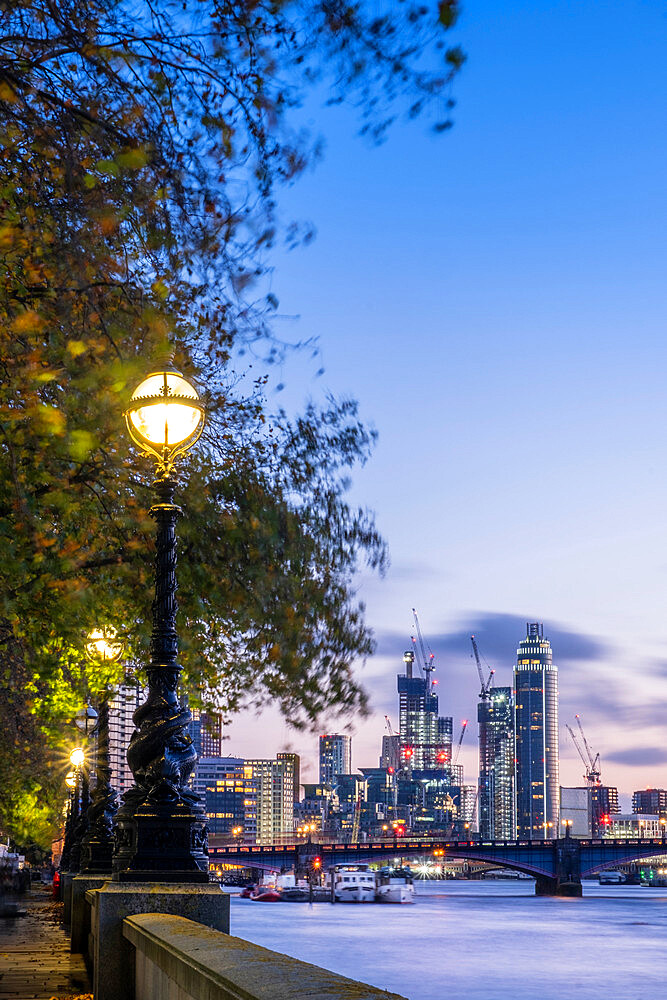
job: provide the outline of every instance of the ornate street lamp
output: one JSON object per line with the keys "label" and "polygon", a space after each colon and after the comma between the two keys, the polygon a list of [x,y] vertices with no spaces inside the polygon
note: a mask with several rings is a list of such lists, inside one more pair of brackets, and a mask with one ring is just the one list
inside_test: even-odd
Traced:
{"label": "ornate street lamp", "polygon": [[[108,693],[99,701],[99,719],[97,727],[97,743],[95,759],[96,785],[88,811],[87,818],[88,829],[83,839],[81,851],[81,872],[87,874],[112,874],[113,817],[117,807],[116,793],[111,784],[111,771],[109,759],[109,708]],[[118,661],[123,654],[124,644],[113,626],[104,626],[93,630],[88,635],[85,650],[91,662],[99,664]]]}
{"label": "ornate street lamp", "polygon": [[204,810],[198,796],[188,788],[188,780],[196,762],[196,753],[188,732],[191,713],[178,702],[177,690],[181,667],[177,662],[178,644],[176,629],[176,520],[182,511],[174,503],[174,461],[195,443],[203,430],[204,410],[196,388],[174,367],[171,359],[155,366],[133,392],[125,416],[130,437],[141,450],[156,460],[155,503],[149,512],[157,524],[155,588],[147,699],[134,713],[135,730],[130,741],[127,759],[135,780],[114,820],[113,880],[123,882],[151,881],[208,882],[207,826]]}

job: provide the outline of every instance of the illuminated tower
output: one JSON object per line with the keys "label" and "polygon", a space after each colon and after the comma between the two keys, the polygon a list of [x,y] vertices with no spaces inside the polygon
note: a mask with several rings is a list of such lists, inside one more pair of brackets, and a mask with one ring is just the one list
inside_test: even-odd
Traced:
{"label": "illuminated tower", "polygon": [[319,736],[319,760],[320,784],[333,785],[335,776],[339,774],[348,774],[352,773],[351,762],[351,737],[343,734],[327,734]]}
{"label": "illuminated tower", "polygon": [[480,762],[478,803],[479,831],[482,839],[511,839],[515,836],[514,823],[514,707],[511,687],[489,688],[487,696],[478,703],[478,716],[480,735]]}
{"label": "illuminated tower", "polygon": [[558,669],[552,662],[551,644],[543,637],[543,624],[527,623],[527,637],[520,642],[517,652],[517,662],[514,672],[515,710],[515,768],[516,834],[519,839],[547,839],[559,836],[559,757],[558,734]]}
{"label": "illuminated tower", "polygon": [[402,766],[409,770],[435,769],[449,774],[452,757],[452,717],[438,717],[438,697],[433,692],[432,682],[428,679],[413,676],[414,653],[408,650],[404,655],[405,675],[398,675],[400,752]]}

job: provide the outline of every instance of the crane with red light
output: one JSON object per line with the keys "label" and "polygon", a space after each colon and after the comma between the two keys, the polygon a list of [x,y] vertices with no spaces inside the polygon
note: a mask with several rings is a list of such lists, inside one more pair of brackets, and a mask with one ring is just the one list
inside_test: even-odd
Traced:
{"label": "crane with red light", "polygon": [[[397,768],[390,764],[387,768],[387,773],[390,777],[390,785],[392,792],[393,809],[395,814],[397,809],[398,789],[398,778],[397,771],[401,764],[399,759]],[[387,730],[392,740],[392,749],[397,739],[397,734],[395,734],[389,717],[385,714],[385,721]],[[399,742],[398,740],[400,748],[400,739]]]}
{"label": "crane with red light", "polygon": [[456,749],[453,757],[452,764],[455,765],[457,764],[462,744],[468,723],[467,719],[462,720],[462,726]]}
{"label": "crane with red light", "polygon": [[597,786],[601,784],[600,754],[593,755],[591,749],[585,736],[580,718],[577,714],[576,719],[585,750],[583,750],[580,741],[570,725],[566,723],[566,727],[570,735],[585,768],[584,778],[590,786]]}

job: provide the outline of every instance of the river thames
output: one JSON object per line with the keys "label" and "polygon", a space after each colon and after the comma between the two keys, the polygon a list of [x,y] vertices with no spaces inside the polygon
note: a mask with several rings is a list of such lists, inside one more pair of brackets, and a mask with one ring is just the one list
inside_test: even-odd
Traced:
{"label": "river thames", "polygon": [[536,1000],[598,1000],[611,996],[629,1000],[653,1000],[663,994],[667,977],[667,889],[632,886],[600,886],[595,882],[585,882],[583,899],[535,898],[533,881],[427,881],[418,883],[415,905],[377,905],[280,903],[262,904],[232,896],[231,933],[264,946],[401,995],[411,1000]]}

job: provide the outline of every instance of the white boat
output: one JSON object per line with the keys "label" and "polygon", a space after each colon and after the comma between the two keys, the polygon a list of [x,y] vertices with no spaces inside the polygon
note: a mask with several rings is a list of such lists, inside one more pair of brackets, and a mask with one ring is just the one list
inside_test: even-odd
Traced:
{"label": "white boat", "polygon": [[400,868],[383,867],[376,875],[376,901],[382,903],[414,903],[414,892],[413,875],[410,869]]}
{"label": "white boat", "polygon": [[604,870],[599,873],[599,885],[607,885],[622,884],[626,882],[626,877],[623,872],[615,870]]}
{"label": "white boat", "polygon": [[367,864],[342,864],[334,866],[329,876],[334,879],[334,895],[337,902],[371,903],[375,901],[376,886],[375,881],[375,874]]}

